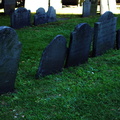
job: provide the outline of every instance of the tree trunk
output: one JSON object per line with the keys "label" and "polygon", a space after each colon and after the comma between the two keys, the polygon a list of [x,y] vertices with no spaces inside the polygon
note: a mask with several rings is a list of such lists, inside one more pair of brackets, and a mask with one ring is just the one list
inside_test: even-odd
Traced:
{"label": "tree trunk", "polygon": [[91,1],[91,5],[90,14],[92,16],[96,15],[97,11],[98,0],[89,0]]}

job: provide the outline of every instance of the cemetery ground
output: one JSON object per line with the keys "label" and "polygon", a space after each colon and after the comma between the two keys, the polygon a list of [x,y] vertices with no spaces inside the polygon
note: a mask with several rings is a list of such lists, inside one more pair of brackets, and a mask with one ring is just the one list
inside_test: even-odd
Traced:
{"label": "cemetery ground", "polygon": [[[97,57],[90,57],[87,63],[81,65],[77,67],[64,68],[62,72],[44,77],[42,77],[37,80],[35,79],[35,75],[38,68],[40,59],[45,48],[57,34],[63,35],[66,39],[68,45],[70,38],[70,34],[74,29],[77,24],[82,23],[87,23],[93,27],[94,23],[98,21],[99,15],[95,16],[96,17],[83,18],[78,15],[57,15],[57,18],[59,18],[59,21],[36,26],[27,27],[16,30],[19,40],[22,44],[22,49],[18,72],[15,84],[15,92],[13,93],[4,94],[0,96],[0,119],[3,120],[56,120],[120,120],[120,50],[113,50],[107,51],[104,55]],[[10,20],[9,16],[0,15],[0,26],[10,26]],[[117,26],[118,30],[120,27],[120,15],[114,15],[118,17]],[[33,21],[33,16],[31,18]]]}

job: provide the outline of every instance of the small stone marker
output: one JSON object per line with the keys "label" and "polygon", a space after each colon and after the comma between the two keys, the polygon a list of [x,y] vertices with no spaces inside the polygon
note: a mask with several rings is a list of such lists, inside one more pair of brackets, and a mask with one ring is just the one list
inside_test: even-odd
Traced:
{"label": "small stone marker", "polygon": [[117,48],[119,51],[120,47],[120,29],[118,30],[117,31],[117,35],[116,42]]}
{"label": "small stone marker", "polygon": [[4,13],[7,14],[12,14],[13,11],[14,13],[16,2],[16,0],[2,0],[4,3]]}
{"label": "small stone marker", "polygon": [[94,33],[93,48],[93,56],[97,56],[101,55],[106,52],[106,51],[114,48],[115,47],[116,33],[116,26],[117,18],[115,17],[114,16],[112,12],[108,11],[109,12],[105,12],[100,18],[98,23],[97,21],[94,26]]}
{"label": "small stone marker", "polygon": [[47,12],[47,21],[50,22],[55,22],[56,20],[56,10],[51,6],[50,6]]}
{"label": "small stone marker", "polygon": [[62,71],[62,69],[64,66],[64,59],[65,61],[67,47],[66,46],[66,40],[63,36],[59,35],[57,35],[45,49],[42,55],[42,56],[38,70],[36,76],[37,80],[40,76],[44,76],[55,73]]}
{"label": "small stone marker", "polygon": [[82,24],[78,24],[75,29],[71,34],[71,38],[69,47],[68,54],[65,67],[76,66],[77,66],[86,62],[87,62],[90,50],[91,43],[92,39],[92,28],[86,23],[80,23]]}
{"label": "small stone marker", "polygon": [[97,14],[97,10],[98,0],[91,0],[91,4],[90,15],[93,16]]}
{"label": "small stone marker", "polygon": [[11,22],[11,27],[17,29],[22,28],[26,26],[30,26],[30,10],[26,10],[28,9],[21,7],[19,8],[12,13]]}
{"label": "small stone marker", "polygon": [[44,8],[40,8],[36,11],[36,15],[34,15],[34,25],[44,24],[47,23],[46,14]]}
{"label": "small stone marker", "polygon": [[46,12],[48,9],[48,0],[25,0],[25,8],[31,11],[32,12],[36,12],[37,9],[41,7],[45,9]]}
{"label": "small stone marker", "polygon": [[91,3],[89,0],[85,0],[83,3],[83,17],[87,17],[90,16]]}
{"label": "small stone marker", "polygon": [[0,29],[0,94],[6,93],[8,92],[12,92],[14,91],[14,87],[16,76],[17,71],[18,67],[19,60],[21,49],[21,44],[18,40],[18,37],[16,33],[12,28],[4,26],[1,26]]}

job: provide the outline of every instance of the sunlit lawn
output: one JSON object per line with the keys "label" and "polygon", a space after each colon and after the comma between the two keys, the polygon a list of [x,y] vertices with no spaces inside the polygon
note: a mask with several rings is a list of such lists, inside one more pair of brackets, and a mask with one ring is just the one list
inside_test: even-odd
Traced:
{"label": "sunlit lawn", "polygon": [[[66,15],[62,16],[58,15],[57,18],[68,18],[65,20],[60,20],[56,22],[37,26],[26,27],[21,29],[16,30],[17,33],[22,44],[22,50],[18,73],[17,74],[15,86],[15,93],[11,93],[5,94],[0,96],[0,120],[53,120],[120,120],[120,50],[110,50],[105,54],[101,56],[94,58],[90,57],[87,63],[76,67],[72,67],[63,69],[63,71],[57,74],[47,76],[38,80],[35,79],[36,70],[37,70],[42,53],[44,49],[50,42],[55,36],[59,34],[65,36],[68,46],[70,38],[70,33],[74,30],[75,26],[80,23],[87,23],[93,27],[95,22],[97,22],[99,15],[92,17],[86,18],[82,18],[78,15]],[[9,16],[0,15],[0,24],[1,26],[5,25],[10,26],[10,21]],[[120,15],[116,15],[118,19],[117,29],[120,28]],[[33,21],[33,15],[32,17],[32,23]]]}

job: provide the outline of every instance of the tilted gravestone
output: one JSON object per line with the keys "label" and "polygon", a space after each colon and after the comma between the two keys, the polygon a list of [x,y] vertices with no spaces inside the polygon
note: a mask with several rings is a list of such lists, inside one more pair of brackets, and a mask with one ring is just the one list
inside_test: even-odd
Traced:
{"label": "tilted gravestone", "polygon": [[3,1],[4,3],[4,13],[7,14],[12,14],[13,11],[14,13],[16,2],[16,0],[5,0]]}
{"label": "tilted gravestone", "polygon": [[55,73],[62,71],[62,69],[64,66],[64,59],[65,61],[67,47],[66,46],[66,40],[63,36],[59,35],[57,35],[45,49],[42,55],[42,57],[40,61],[40,63],[36,76],[36,78],[39,78],[40,76],[44,76]]}
{"label": "tilted gravestone", "polygon": [[0,29],[0,94],[6,93],[8,92],[12,92],[14,91],[14,87],[16,76],[16,72],[17,74],[19,60],[21,49],[21,44],[18,40],[18,37],[16,33],[12,28],[4,26],[1,26]]}
{"label": "tilted gravestone", "polygon": [[34,16],[34,25],[44,24],[47,23],[46,14],[45,10],[43,9],[45,8],[39,8],[36,12],[36,14]]}
{"label": "tilted gravestone", "polygon": [[11,20],[11,27],[17,29],[22,28],[26,26],[30,26],[30,18],[31,14],[30,16],[30,10],[26,10],[28,9],[21,7],[19,8],[12,13]]}
{"label": "tilted gravestone", "polygon": [[89,0],[85,0],[83,3],[83,17],[87,17],[91,15],[90,14],[91,2]]}
{"label": "tilted gravestone", "polygon": [[92,38],[92,32],[93,32],[91,27],[86,23],[80,23],[82,24],[78,24],[75,29],[71,34],[71,36],[69,48],[67,57],[66,62],[66,63],[65,67],[76,66],[77,66],[86,62],[87,62],[89,54],[91,44]]}
{"label": "tilted gravestone", "polygon": [[48,0],[25,0],[25,8],[30,10],[32,12],[36,12],[37,9],[41,7],[45,9],[46,12],[48,9]]}
{"label": "tilted gravestone", "polygon": [[114,16],[112,12],[108,11],[109,12],[105,12],[99,19],[99,22],[96,22],[94,26],[94,33],[93,48],[93,56],[97,56],[101,55],[106,52],[106,51],[114,48],[115,47],[116,33],[116,26],[117,18],[115,17]]}
{"label": "tilted gravestone", "polygon": [[98,0],[91,0],[91,4],[90,15],[93,16],[97,14],[97,10]]}
{"label": "tilted gravestone", "polygon": [[116,41],[117,49],[120,49],[120,29],[118,30],[117,31],[117,36]]}
{"label": "tilted gravestone", "polygon": [[56,10],[51,6],[50,6],[47,12],[47,21],[50,22],[55,22],[56,20]]}

